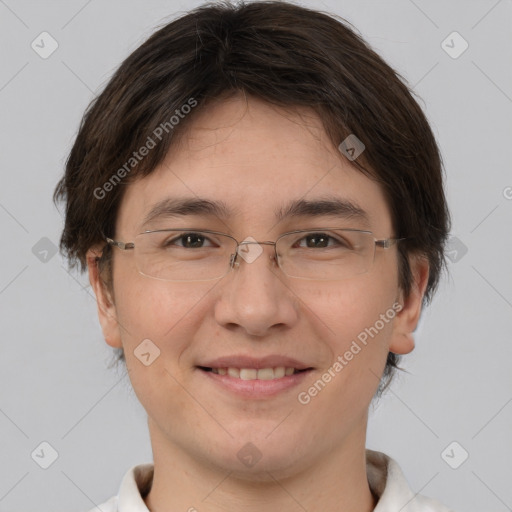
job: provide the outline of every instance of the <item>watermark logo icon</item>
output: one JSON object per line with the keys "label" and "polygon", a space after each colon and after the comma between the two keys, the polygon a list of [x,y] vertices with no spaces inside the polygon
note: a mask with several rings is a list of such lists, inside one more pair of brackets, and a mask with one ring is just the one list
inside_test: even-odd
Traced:
{"label": "watermark logo icon", "polygon": [[31,458],[43,469],[47,469],[58,459],[59,455],[53,446],[49,443],[45,441],[39,444],[33,451],[31,454]]}
{"label": "watermark logo icon", "polygon": [[447,242],[446,252],[446,256],[454,263],[456,263],[462,259],[468,251],[468,247],[458,238],[452,235]]}
{"label": "watermark logo icon", "polygon": [[364,143],[354,134],[351,134],[339,144],[338,149],[341,153],[345,155],[350,161],[354,161],[362,154],[365,149]]}
{"label": "watermark logo icon", "polygon": [[444,51],[453,59],[457,59],[468,49],[469,45],[467,41],[463,38],[461,34],[456,31],[453,31],[442,41],[441,46]]}
{"label": "watermark logo icon", "polygon": [[253,237],[248,237],[242,242],[241,242],[238,248],[238,254],[248,263],[252,263],[262,254],[263,250],[262,248]]}
{"label": "watermark logo icon", "polygon": [[262,458],[262,454],[258,448],[252,443],[248,442],[238,451],[237,456],[241,463],[248,467],[252,467]]}
{"label": "watermark logo icon", "polygon": [[469,454],[457,441],[453,441],[443,450],[441,454],[441,458],[453,469],[457,469],[469,458]]}
{"label": "watermark logo icon", "polygon": [[47,59],[58,49],[59,45],[57,41],[48,32],[44,31],[34,39],[31,44],[31,48],[43,59]]}
{"label": "watermark logo icon", "polygon": [[57,247],[51,240],[46,237],[42,237],[32,248],[32,252],[42,263],[46,263],[52,259],[58,251]]}
{"label": "watermark logo icon", "polygon": [[134,349],[134,354],[145,366],[149,366],[159,357],[161,352],[157,345],[153,343],[150,339],[145,339]]}

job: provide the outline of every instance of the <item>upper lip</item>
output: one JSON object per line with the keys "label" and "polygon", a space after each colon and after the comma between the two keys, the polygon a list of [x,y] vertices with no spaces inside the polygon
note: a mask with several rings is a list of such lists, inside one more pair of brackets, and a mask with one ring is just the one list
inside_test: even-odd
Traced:
{"label": "upper lip", "polygon": [[198,365],[199,366],[209,368],[252,368],[257,369],[283,367],[289,368],[290,367],[300,370],[311,368],[312,367],[296,359],[281,355],[270,355],[263,357],[257,358],[245,355],[231,355],[205,361]]}

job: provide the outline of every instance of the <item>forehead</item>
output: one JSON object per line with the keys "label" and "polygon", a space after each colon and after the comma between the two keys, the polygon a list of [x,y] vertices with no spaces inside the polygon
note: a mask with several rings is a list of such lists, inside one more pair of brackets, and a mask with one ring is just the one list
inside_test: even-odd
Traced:
{"label": "forehead", "polygon": [[[211,105],[195,117],[178,144],[172,147],[163,162],[149,175],[129,185],[126,190],[118,214],[116,232],[134,234],[143,229],[143,221],[166,202],[177,204],[183,199],[205,201],[221,206],[211,216],[222,222],[218,214],[223,213],[231,216],[229,225],[235,229],[237,223],[251,229],[267,229],[278,222],[293,204],[315,204],[321,201],[339,202],[362,211],[368,222],[361,228],[390,233],[391,225],[389,210],[381,187],[352,166],[328,139],[319,117],[314,113],[305,109],[286,111],[256,99],[237,96]],[[207,215],[207,209],[181,209],[196,218]],[[299,208],[302,220],[307,217],[307,208]]]}

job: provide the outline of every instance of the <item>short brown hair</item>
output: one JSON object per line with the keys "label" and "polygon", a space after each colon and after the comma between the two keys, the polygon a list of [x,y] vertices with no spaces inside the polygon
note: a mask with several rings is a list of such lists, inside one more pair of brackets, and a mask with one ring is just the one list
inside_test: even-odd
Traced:
{"label": "short brown hair", "polygon": [[[103,235],[113,236],[117,212],[127,184],[152,172],[198,112],[207,108],[211,101],[240,92],[284,108],[308,107],[318,114],[329,137],[336,148],[349,134],[354,134],[365,144],[365,151],[352,164],[381,185],[387,199],[396,236],[406,238],[399,246],[399,284],[406,296],[411,292],[412,278],[408,256],[417,253],[428,259],[430,271],[424,302],[430,302],[445,264],[444,247],[451,223],[444,193],[441,156],[429,123],[405,81],[342,19],[282,1],[257,1],[249,4],[216,3],[204,5],[163,26],[124,61],[101,93],[88,107],[66,164],[65,174],[56,187],[53,200],[66,202],[65,224],[60,243],[61,251],[67,255],[71,269],[79,263],[82,272],[87,268],[86,253],[89,248],[104,241]],[[141,160],[125,166],[137,149],[147,144],[150,136],[193,99],[197,106],[162,134],[154,148]],[[388,386],[400,357],[390,352],[378,394]],[[107,262],[110,276],[110,249],[106,246],[101,260]]]}

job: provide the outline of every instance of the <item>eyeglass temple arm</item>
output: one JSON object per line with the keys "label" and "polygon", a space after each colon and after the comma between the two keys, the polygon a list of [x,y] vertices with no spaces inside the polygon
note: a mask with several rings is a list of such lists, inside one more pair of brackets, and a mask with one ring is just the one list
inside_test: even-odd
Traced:
{"label": "eyeglass temple arm", "polygon": [[378,246],[386,249],[389,248],[395,244],[400,241],[405,240],[405,238],[388,238],[390,239],[376,240],[375,239],[375,244]]}
{"label": "eyeglass temple arm", "polygon": [[133,249],[134,247],[134,243],[130,242],[127,243],[123,242],[116,241],[110,238],[106,237],[105,239],[109,245],[117,247],[122,250],[126,250]]}
{"label": "eyeglass temple arm", "polygon": [[[129,242],[125,243],[125,242],[116,241],[108,237],[104,237],[106,241],[109,245],[117,247],[122,250],[129,250],[134,248],[134,242]],[[375,243],[376,245],[383,248],[388,248],[400,241],[405,239],[403,238],[388,238],[390,239],[376,240]],[[263,245],[276,245],[276,243],[271,241],[260,242],[244,241],[237,244],[240,245],[256,244]],[[233,256],[234,256],[236,260],[236,252]]]}

